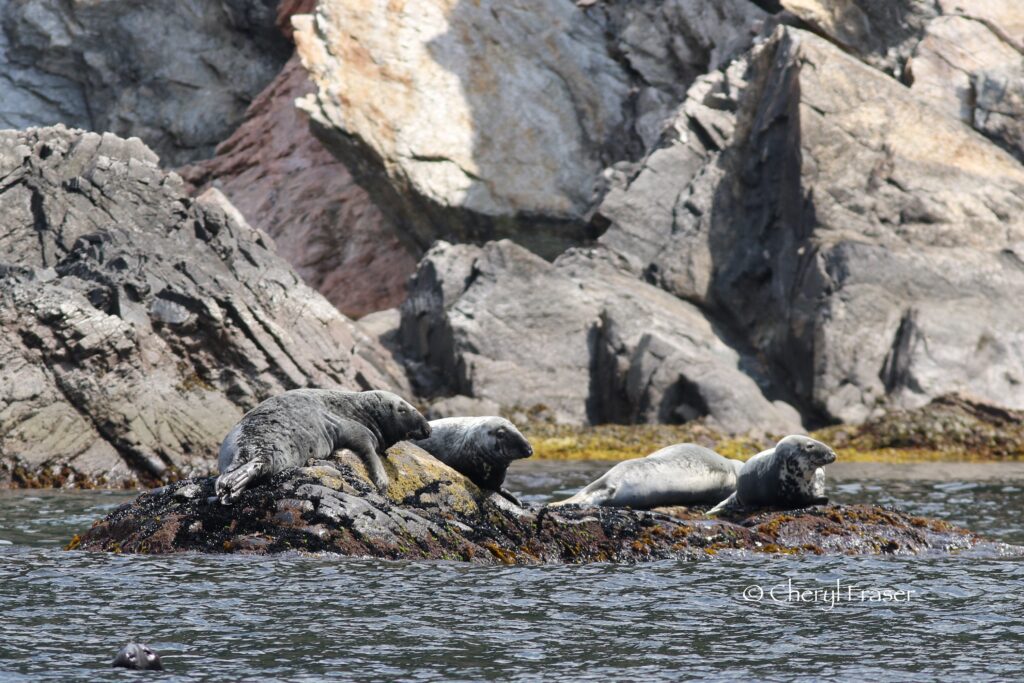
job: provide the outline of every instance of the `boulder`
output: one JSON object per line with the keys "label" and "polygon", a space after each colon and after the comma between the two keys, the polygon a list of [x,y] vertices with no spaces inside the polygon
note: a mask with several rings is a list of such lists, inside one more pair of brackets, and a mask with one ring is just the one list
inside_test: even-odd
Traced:
{"label": "boulder", "polygon": [[269,480],[246,490],[234,506],[222,506],[213,494],[213,478],[185,480],[145,494],[95,522],[91,528],[71,540],[70,549],[124,553],[160,554],[177,552],[236,553],[263,555],[281,552],[323,553],[402,560],[439,559],[485,564],[549,564],[707,558],[720,553],[899,555],[955,552],[973,547],[1016,553],[1020,550],[999,546],[946,523],[873,506],[832,506],[785,512],[762,512],[745,519],[708,520],[699,511],[676,507],[643,512],[626,509],[519,509],[495,494],[483,492],[461,475],[409,443],[394,446],[385,460],[391,484],[385,496],[375,490],[357,457],[343,450],[330,460],[312,460],[304,467],[282,471]]}
{"label": "boulder", "polygon": [[0,0],[0,90],[3,94],[0,129],[60,124],[142,138],[160,157],[165,165],[177,165],[212,155],[215,146],[239,124],[249,102],[268,84],[287,59],[291,47],[275,26],[277,0],[243,0],[179,2],[175,0],[105,0],[101,2],[54,0]]}
{"label": "boulder", "polygon": [[403,353],[421,393],[428,395],[460,394],[495,403],[508,413],[522,408],[564,423],[609,422],[681,422],[704,416],[726,431],[786,433],[802,429],[797,411],[765,396],[754,377],[759,374],[758,361],[730,346],[724,333],[696,307],[632,276],[603,250],[571,250],[551,264],[506,239],[480,247],[439,243],[427,253],[410,285],[409,297],[403,306],[400,333]]}
{"label": "boulder", "polygon": [[815,30],[851,54],[896,77],[938,108],[968,123],[1018,157],[1024,159],[1024,74],[1024,6],[1015,0],[986,0],[980,3],[961,0],[939,0],[932,2],[915,0],[782,0],[781,4]]}
{"label": "boulder", "polygon": [[949,391],[965,391],[1009,407],[1024,407],[1022,322],[1006,314],[1024,294],[1021,248],[1024,243],[1024,167],[1004,151],[897,82],[816,36],[793,28],[780,28],[772,39],[723,71],[698,80],[662,140],[634,174],[609,194],[599,212],[610,225],[600,241],[627,262],[631,271],[722,321],[761,360],[772,390],[815,420],[859,422],[887,406],[913,408]]}
{"label": "boulder", "polygon": [[179,176],[158,169],[156,155],[139,141],[57,127],[0,132],[0,336],[0,485],[125,485],[158,483],[212,471],[220,441],[245,410],[275,393],[302,386],[391,389],[407,394],[403,375],[384,349],[308,287],[274,251],[269,237],[247,225],[235,208],[215,189],[191,200]]}
{"label": "boulder", "polygon": [[416,266],[410,247],[400,241],[394,228],[356,183],[349,172],[310,132],[307,117],[294,106],[295,99],[309,92],[311,85],[297,58],[293,57],[273,82],[251,104],[240,127],[218,147],[214,158],[177,170],[199,192],[212,186],[223,192],[250,224],[273,237],[279,254],[289,262],[310,286],[319,291],[344,314],[354,317],[398,305],[404,297],[406,280]]}
{"label": "boulder", "polygon": [[682,0],[579,4],[569,0],[531,0],[511,4],[494,0],[425,0],[415,3],[357,3],[322,0],[314,15],[294,17],[297,49],[317,88],[300,105],[310,113],[316,135],[349,167],[378,204],[425,250],[437,237],[458,242],[510,237],[551,258],[571,244],[596,235],[588,221],[605,188],[605,170],[617,162],[636,159],[659,133],[662,121],[696,75],[722,64],[749,46],[767,15],[749,0],[729,0],[711,5]]}

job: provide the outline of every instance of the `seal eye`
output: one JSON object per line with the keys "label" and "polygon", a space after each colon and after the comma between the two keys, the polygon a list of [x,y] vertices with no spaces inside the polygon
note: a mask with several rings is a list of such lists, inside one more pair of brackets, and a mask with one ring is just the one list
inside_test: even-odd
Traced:
{"label": "seal eye", "polygon": [[495,432],[496,437],[500,439],[504,438],[505,437],[507,432],[504,428],[498,428]]}
{"label": "seal eye", "polygon": [[403,407],[405,406],[401,406],[397,409],[400,414],[404,414],[408,412],[407,408]]}

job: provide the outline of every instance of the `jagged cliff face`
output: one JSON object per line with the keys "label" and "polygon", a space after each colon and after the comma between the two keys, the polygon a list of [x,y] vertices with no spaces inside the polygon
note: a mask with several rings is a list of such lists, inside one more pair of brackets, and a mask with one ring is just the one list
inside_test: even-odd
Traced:
{"label": "jagged cliff face", "polygon": [[245,411],[268,396],[300,386],[338,386],[354,389],[390,387],[405,394],[404,378],[385,352],[318,294],[308,288],[279,256],[266,236],[250,227],[217,190],[193,199],[186,194],[180,177],[157,168],[157,156],[139,141],[58,128],[0,132],[0,368],[0,482],[122,485],[158,482],[212,470],[220,440]]}
{"label": "jagged cliff face", "polygon": [[[775,13],[770,3],[463,2],[359,3],[323,1],[314,16],[296,20],[299,52],[318,90],[302,102],[322,140],[346,162],[402,229],[425,246],[433,239],[484,241],[506,236],[551,259],[570,245],[598,236],[598,252],[569,252],[547,267],[507,247],[429,252],[402,310],[402,348],[422,392],[466,394],[508,406],[543,405],[564,420],[664,420],[706,415],[732,430],[792,424],[786,403],[810,421],[859,421],[890,406],[913,407],[948,391],[965,391],[1005,405],[1024,407],[1024,327],[1008,312],[1021,294],[1021,235],[1024,12],[1014,3],[784,1]],[[629,316],[582,283],[631,278]],[[644,300],[656,301],[661,291],[675,296],[667,332],[646,318]],[[759,395],[762,406],[727,415],[739,396]],[[732,353],[702,355],[686,345]]]}
{"label": "jagged cliff face", "polygon": [[212,186],[223,192],[252,225],[273,237],[278,253],[290,263],[308,284],[319,291],[344,314],[355,317],[399,305],[405,296],[405,279],[416,268],[415,250],[353,179],[346,166],[323,147],[310,131],[306,115],[295,107],[295,99],[307,94],[311,87],[305,71],[294,56],[270,85],[255,99],[238,129],[218,147],[216,157],[177,169],[197,193]]}
{"label": "jagged cliff face", "polygon": [[[573,2],[569,0],[373,2],[336,0],[242,3],[199,2],[187,19],[181,3],[0,1],[5,123],[21,127],[58,120],[139,135],[170,165],[211,156],[181,169],[195,194],[216,188],[250,224],[273,237],[281,255],[343,311],[357,316],[401,303],[401,312],[374,317],[370,343],[337,341],[339,349],[371,348],[378,381],[394,387],[378,338],[401,358],[420,396],[497,409],[535,408],[563,422],[672,422],[704,417],[727,431],[791,431],[815,422],[860,421],[893,407],[912,407],[954,390],[1007,406],[1024,407],[1024,323],[1015,315],[1024,285],[1021,212],[1024,195],[1024,10],[1014,1],[849,0]],[[323,352],[332,373],[294,372],[291,353],[267,353],[252,387],[219,390],[236,409],[255,395],[302,383],[350,383],[350,363]],[[53,267],[62,254],[26,263],[38,214],[29,200],[26,218],[5,217],[6,240],[20,240],[10,266]],[[143,231],[166,225],[142,220],[163,200],[134,190],[110,199]],[[75,154],[41,159],[48,173],[77,178]],[[283,67],[289,48],[274,27],[294,25],[298,57]],[[153,44],[140,39],[158,14],[164,31]],[[19,270],[18,286],[56,287]],[[90,419],[93,443],[117,443]],[[172,437],[166,453],[194,447]],[[61,361],[35,354],[28,365]]]}
{"label": "jagged cliff face", "polygon": [[548,258],[596,233],[589,220],[606,187],[604,170],[616,162],[639,158],[656,134],[660,122],[696,75],[720,65],[749,44],[765,13],[745,0],[709,4],[651,1],[594,6],[584,11],[571,1],[506,3],[497,1],[429,0],[422,2],[320,2],[315,15],[295,20],[298,50],[318,89],[300,105],[311,114],[318,136],[346,162],[397,223],[425,248],[436,238],[479,241],[509,236]]}

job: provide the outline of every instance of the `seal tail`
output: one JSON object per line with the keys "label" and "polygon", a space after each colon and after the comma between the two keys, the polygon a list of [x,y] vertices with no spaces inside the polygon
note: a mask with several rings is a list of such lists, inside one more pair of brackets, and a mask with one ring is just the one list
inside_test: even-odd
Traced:
{"label": "seal tail", "polygon": [[222,504],[229,505],[238,499],[247,486],[252,482],[262,476],[268,468],[265,462],[259,458],[245,463],[220,475],[217,479],[215,485],[215,491]]}
{"label": "seal tail", "polygon": [[715,517],[723,513],[739,510],[742,507],[735,492],[727,498],[705,513],[705,517]]}

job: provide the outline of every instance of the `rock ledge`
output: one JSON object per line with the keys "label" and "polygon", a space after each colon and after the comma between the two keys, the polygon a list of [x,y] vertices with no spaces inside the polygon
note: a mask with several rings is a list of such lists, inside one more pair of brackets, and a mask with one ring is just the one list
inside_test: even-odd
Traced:
{"label": "rock ledge", "polygon": [[699,511],[676,508],[647,511],[600,509],[521,510],[478,488],[462,476],[408,443],[393,447],[386,462],[392,482],[385,498],[372,487],[359,460],[344,451],[336,459],[311,461],[306,467],[286,471],[245,493],[235,506],[225,508],[213,499],[213,478],[188,479],[145,494],[116,510],[71,541],[69,549],[156,554],[186,551],[265,554],[292,551],[397,559],[444,559],[486,564],[518,564],[620,562],[705,558],[727,550],[781,554],[912,554],[959,551],[990,544],[977,535],[941,521],[912,516],[896,510],[860,505],[761,513],[745,519],[708,520]]}

